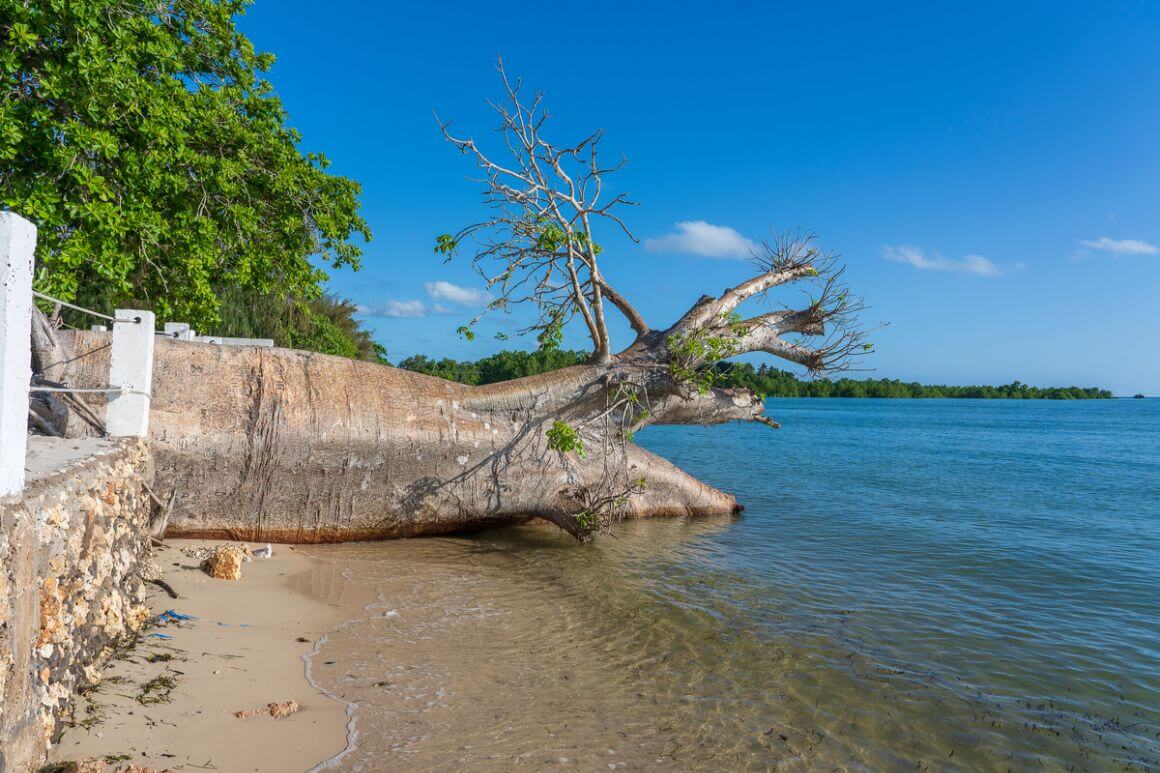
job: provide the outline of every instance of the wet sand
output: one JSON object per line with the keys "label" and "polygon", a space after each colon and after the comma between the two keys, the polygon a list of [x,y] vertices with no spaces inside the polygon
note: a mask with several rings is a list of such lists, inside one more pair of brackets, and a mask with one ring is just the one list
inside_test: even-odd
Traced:
{"label": "wet sand", "polygon": [[[171,609],[198,619],[163,623],[150,628],[135,647],[104,666],[102,683],[89,695],[76,697],[76,726],[67,728],[50,755],[50,763],[102,756],[123,765],[133,764],[173,770],[268,771],[306,770],[341,751],[346,746],[346,706],[326,697],[306,681],[304,657],[325,632],[343,619],[342,588],[315,587],[328,576],[312,572],[316,562],[290,547],[274,546],[274,558],[244,563],[241,581],[214,580],[197,568],[199,561],[180,552],[183,547],[217,544],[192,540],[171,540],[154,554],[168,582],[181,597],[173,600],[159,587],[150,584],[149,606],[155,616]],[[300,711],[277,720],[266,712],[243,720],[234,716],[235,711],[267,708],[267,704],[297,701]]]}

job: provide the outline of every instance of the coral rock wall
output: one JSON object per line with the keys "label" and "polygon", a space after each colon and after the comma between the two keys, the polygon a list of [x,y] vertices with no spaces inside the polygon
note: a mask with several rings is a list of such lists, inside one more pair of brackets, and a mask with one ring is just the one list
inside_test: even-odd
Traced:
{"label": "coral rock wall", "polygon": [[[71,459],[29,481],[21,498],[0,499],[0,771],[36,770],[68,715],[73,693],[99,681],[101,660],[140,628],[148,614],[141,571],[149,554],[148,522],[151,506],[144,485],[151,477],[151,462],[146,445],[141,440],[95,441],[92,454]],[[75,442],[43,438],[45,444]]]}

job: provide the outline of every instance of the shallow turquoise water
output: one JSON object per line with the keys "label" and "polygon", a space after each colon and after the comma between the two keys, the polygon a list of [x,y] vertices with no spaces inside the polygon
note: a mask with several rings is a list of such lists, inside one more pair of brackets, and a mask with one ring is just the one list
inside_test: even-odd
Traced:
{"label": "shallow turquoise water", "polygon": [[314,659],[314,678],[352,707],[358,739],[335,765],[347,769],[503,769],[518,764],[649,770],[796,769],[1098,770],[1160,768],[1160,400],[1036,401],[785,399],[767,403],[782,431],[755,425],[651,428],[637,440],[708,482],[734,493],[747,510],[740,519],[653,520],[620,524],[613,535],[584,548],[550,527],[522,527],[464,537],[310,548],[348,582],[372,589],[376,600],[329,635]]}
{"label": "shallow turquoise water", "polygon": [[914,711],[947,712],[971,735],[982,725],[996,763],[1007,753],[1015,760],[1099,767],[1108,764],[1160,765],[1160,400],[1048,401],[777,399],[768,401],[768,413],[784,424],[779,433],[744,424],[712,429],[658,428],[642,436],[642,444],[737,497],[747,507],[743,520],[682,547],[696,558],[697,571],[728,574],[732,580],[714,603],[725,615],[756,624],[768,640],[808,636],[819,640],[820,667],[846,670],[854,685],[872,693],[879,677],[895,679],[897,686],[924,692]]}

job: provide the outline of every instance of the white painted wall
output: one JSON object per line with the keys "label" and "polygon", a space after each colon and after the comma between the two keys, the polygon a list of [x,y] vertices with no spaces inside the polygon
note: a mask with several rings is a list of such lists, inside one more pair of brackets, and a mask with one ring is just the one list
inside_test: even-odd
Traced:
{"label": "white painted wall", "polygon": [[31,317],[33,264],[37,229],[32,223],[11,212],[0,212],[0,496],[20,493],[24,486],[30,380],[31,376]]}

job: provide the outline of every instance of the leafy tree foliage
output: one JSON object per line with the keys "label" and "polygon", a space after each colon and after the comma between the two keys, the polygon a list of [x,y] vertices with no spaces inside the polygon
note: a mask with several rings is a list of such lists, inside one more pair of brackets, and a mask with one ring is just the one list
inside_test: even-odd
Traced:
{"label": "leafy tree foliage", "polygon": [[221,322],[205,332],[219,335],[274,338],[276,345],[357,359],[386,362],[386,351],[354,317],[358,307],[352,302],[329,294],[316,298],[302,300],[268,295],[255,297],[238,288],[231,288],[222,299]]}
{"label": "leafy tree foliage", "polygon": [[[287,114],[265,77],[274,56],[259,52],[235,27],[234,16],[245,12],[249,0],[0,0],[0,205],[28,217],[39,226],[37,289],[103,309],[132,304],[154,309],[161,319],[182,319],[205,331],[220,323],[223,299],[236,295],[319,302],[324,273],[317,265],[357,267],[360,251],[354,237],[369,238],[369,229],[358,213],[358,183],[329,173],[325,156],[299,151],[300,134],[287,126]],[[304,339],[331,346],[330,313],[321,310]]]}

